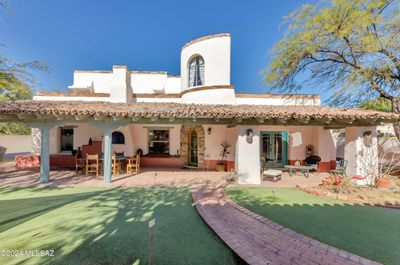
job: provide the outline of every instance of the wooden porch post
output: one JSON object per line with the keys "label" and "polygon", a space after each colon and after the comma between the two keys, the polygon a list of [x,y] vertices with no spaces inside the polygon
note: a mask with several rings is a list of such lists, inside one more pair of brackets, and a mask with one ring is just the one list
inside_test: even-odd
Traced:
{"label": "wooden porch post", "polygon": [[41,138],[40,147],[40,181],[41,183],[45,183],[49,182],[50,162],[49,146],[50,142],[49,140],[50,132],[51,129],[56,127],[62,124],[62,122],[52,122],[45,121],[41,122],[27,122],[26,124],[31,127],[40,129],[40,140]]}
{"label": "wooden porch post", "polygon": [[50,129],[48,126],[40,127],[41,139],[40,162],[40,182],[45,183],[49,182],[50,161],[49,160],[49,133]]}
{"label": "wooden porch post", "polygon": [[112,167],[112,135],[113,129],[109,128],[105,128],[104,131],[104,153],[103,170],[104,182],[107,183],[111,183]]}

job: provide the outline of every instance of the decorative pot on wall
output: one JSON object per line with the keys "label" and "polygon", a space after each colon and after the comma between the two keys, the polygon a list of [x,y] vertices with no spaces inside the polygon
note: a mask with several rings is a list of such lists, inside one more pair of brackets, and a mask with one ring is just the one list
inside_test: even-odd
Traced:
{"label": "decorative pot on wall", "polygon": [[253,134],[253,129],[247,129],[246,132],[246,142],[250,144],[252,144],[253,140],[253,136],[254,132]]}
{"label": "decorative pot on wall", "polygon": [[376,186],[377,188],[381,188],[386,189],[390,188],[390,184],[391,184],[389,179],[383,178],[378,180],[377,179]]}
{"label": "decorative pot on wall", "polygon": [[372,136],[372,132],[370,131],[365,131],[363,134],[363,141],[365,146],[367,147],[371,147],[372,145],[373,138]]}

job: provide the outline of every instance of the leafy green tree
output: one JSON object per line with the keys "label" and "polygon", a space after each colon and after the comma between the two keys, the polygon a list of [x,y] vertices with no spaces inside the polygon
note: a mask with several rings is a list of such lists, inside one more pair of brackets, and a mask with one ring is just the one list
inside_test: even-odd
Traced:
{"label": "leafy green tree", "polygon": [[[324,89],[331,91],[332,95],[328,101],[331,105],[357,105],[369,99],[379,97],[390,100],[393,112],[400,113],[400,17],[399,0],[334,0],[330,1],[323,1],[316,5],[308,4],[302,6],[290,14],[285,20],[288,27],[285,37],[275,44],[272,50],[272,60],[265,70],[265,81],[271,85],[271,89],[275,89],[285,92],[292,92],[301,88],[300,84],[315,86],[316,90]],[[400,137],[400,125],[396,122],[395,126],[396,136]]]}
{"label": "leafy green tree", "polygon": [[391,112],[392,110],[391,101],[387,99],[380,97],[373,99],[365,101],[365,102],[359,105],[359,108],[371,110],[375,110],[385,112]]}
{"label": "leafy green tree", "polygon": [[[34,80],[31,71],[34,70],[42,70],[47,71],[46,65],[39,61],[25,62],[17,62],[0,53],[0,101],[32,99],[32,93],[31,86]],[[24,124],[15,122],[7,122],[3,123],[0,123],[0,134],[30,134],[30,128]],[[0,0],[0,8],[9,14],[14,15],[7,0]]]}

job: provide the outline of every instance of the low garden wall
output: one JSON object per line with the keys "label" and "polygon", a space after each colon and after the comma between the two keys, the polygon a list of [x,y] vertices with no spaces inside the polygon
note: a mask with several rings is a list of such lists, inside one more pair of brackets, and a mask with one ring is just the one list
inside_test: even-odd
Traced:
{"label": "low garden wall", "polygon": [[31,135],[0,135],[0,146],[7,148],[6,153],[6,154],[25,153],[30,153],[31,149]]}

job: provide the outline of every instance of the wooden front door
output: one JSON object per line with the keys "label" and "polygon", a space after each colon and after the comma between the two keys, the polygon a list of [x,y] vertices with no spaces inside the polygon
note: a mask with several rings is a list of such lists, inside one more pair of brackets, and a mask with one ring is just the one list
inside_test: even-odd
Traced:
{"label": "wooden front door", "polygon": [[188,165],[191,166],[198,166],[198,140],[197,133],[195,129],[192,129],[189,133],[188,138],[189,136],[188,147],[188,155],[189,153],[188,160]]}

